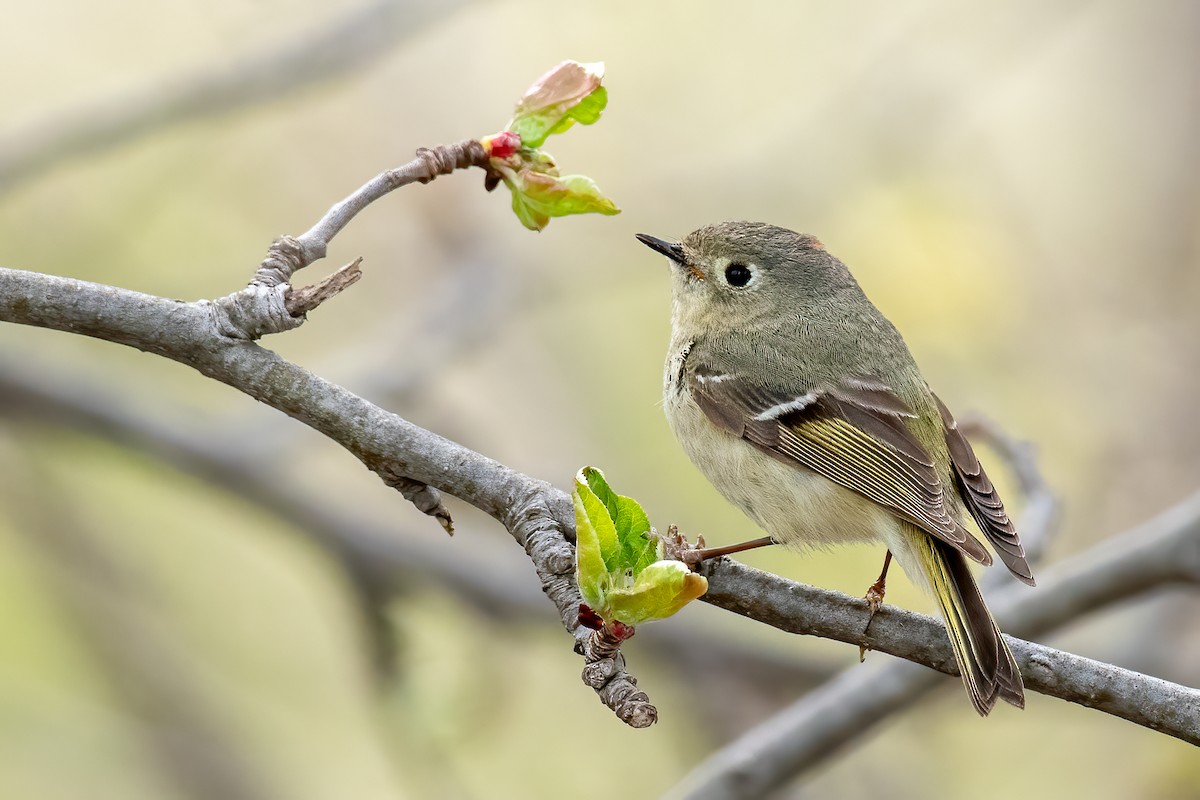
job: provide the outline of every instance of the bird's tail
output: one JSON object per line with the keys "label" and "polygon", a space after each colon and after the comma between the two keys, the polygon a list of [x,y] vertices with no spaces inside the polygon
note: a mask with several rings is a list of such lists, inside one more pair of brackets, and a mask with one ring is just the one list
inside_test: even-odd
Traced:
{"label": "bird's tail", "polygon": [[923,533],[919,536],[922,562],[945,620],[949,637],[968,695],[979,714],[985,716],[992,710],[998,697],[1017,707],[1024,707],[1023,684],[1017,665],[990,612],[970,571],[965,557],[950,545]]}

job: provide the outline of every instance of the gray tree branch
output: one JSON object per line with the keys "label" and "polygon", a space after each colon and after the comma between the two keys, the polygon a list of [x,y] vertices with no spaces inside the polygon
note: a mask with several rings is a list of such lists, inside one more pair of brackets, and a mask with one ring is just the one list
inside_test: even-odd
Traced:
{"label": "gray tree branch", "polygon": [[[573,578],[573,512],[567,494],[400,418],[256,345],[252,339],[276,327],[290,327],[275,312],[283,307],[284,287],[255,287],[216,301],[179,302],[86,282],[3,268],[0,272],[0,320],[72,332],[125,344],[179,361],[307,424],[342,445],[386,481],[397,476],[411,478],[461,498],[501,522],[532,559],[544,589],[558,609],[564,627],[576,637],[577,649],[586,649],[589,630],[578,625],[579,594]],[[865,635],[866,608],[863,601],[796,583],[726,561],[710,567],[709,602],[782,629],[822,636],[893,654],[953,674],[955,667],[942,625],[930,618],[886,606]],[[1010,642],[1032,689],[1112,713],[1194,743],[1200,743],[1200,692],[1018,640]],[[657,714],[618,660],[599,696],[627,722],[637,726],[651,724]],[[1111,566],[1111,571],[1128,585],[1145,584]]]}
{"label": "gray tree branch", "polygon": [[[500,619],[545,620],[546,605],[539,587],[496,564],[502,553],[449,552],[440,543],[421,536],[399,536],[394,520],[382,521],[353,504],[307,490],[279,476],[258,442],[234,441],[179,424],[132,394],[113,394],[111,389],[73,376],[56,375],[43,366],[35,370],[0,358],[0,412],[22,418],[70,426],[136,449],[254,503],[311,538],[335,558],[370,597],[383,602],[403,586],[434,580],[482,613]],[[639,637],[639,646],[653,646],[693,665],[734,674],[752,671],[761,681],[795,690],[827,680],[832,672],[829,664],[805,662],[730,639],[708,640],[686,617],[655,627]]]}
{"label": "gray tree branch", "polygon": [[[566,494],[400,418],[256,345],[253,340],[266,333],[300,324],[283,311],[286,286],[254,287],[215,301],[181,302],[81,281],[0,268],[0,320],[72,332],[124,344],[181,362],[309,425],[343,446],[390,485],[400,478],[413,479],[463,499],[501,522],[531,558],[544,590],[558,609],[563,626],[576,637],[576,648],[586,656],[591,630],[578,625],[579,594],[574,582],[573,509]],[[626,672],[619,654],[605,683],[596,689],[600,698],[626,722],[639,728],[653,723],[657,712]]]}

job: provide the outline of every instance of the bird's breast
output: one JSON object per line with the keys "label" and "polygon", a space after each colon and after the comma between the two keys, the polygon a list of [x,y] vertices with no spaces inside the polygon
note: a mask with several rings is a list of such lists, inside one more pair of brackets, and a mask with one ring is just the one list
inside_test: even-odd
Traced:
{"label": "bird's breast", "polygon": [[664,406],[670,426],[690,459],[725,498],[744,512],[778,542],[803,547],[815,547],[848,542],[881,540],[900,523],[884,508],[804,467],[776,459],[748,442],[718,427],[708,419],[686,390],[676,390],[668,367]]}

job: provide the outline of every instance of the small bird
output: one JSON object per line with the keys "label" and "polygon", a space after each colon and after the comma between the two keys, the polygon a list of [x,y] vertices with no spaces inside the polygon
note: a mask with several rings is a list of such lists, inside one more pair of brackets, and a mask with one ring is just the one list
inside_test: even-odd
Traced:
{"label": "small bird", "polygon": [[872,616],[884,598],[887,568],[893,555],[910,578],[937,599],[968,695],[979,714],[987,715],[999,698],[1021,708],[1025,703],[1020,672],[971,574],[967,560],[990,566],[992,559],[976,534],[982,534],[1011,572],[1028,585],[1035,584],[1019,538],[994,487],[950,412],[929,388],[900,334],[867,298],[846,267],[814,237],[764,223],[726,222],[703,227],[676,243],[638,233],[638,240],[669,259],[672,268],[672,331],[664,378],[664,405],[669,424],[690,458],[723,496],[753,519],[770,536],[739,545],[702,551],[708,557],[775,543],[811,548],[846,542],[882,542],[887,548],[882,575],[866,593]]}

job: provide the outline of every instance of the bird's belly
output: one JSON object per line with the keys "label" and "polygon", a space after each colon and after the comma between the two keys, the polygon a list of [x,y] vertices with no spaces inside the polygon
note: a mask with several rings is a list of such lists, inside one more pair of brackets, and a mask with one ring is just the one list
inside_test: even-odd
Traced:
{"label": "bird's belly", "polygon": [[883,507],[803,467],[786,463],[766,454],[748,442],[717,428],[689,398],[679,395],[666,401],[670,425],[689,457],[723,496],[749,516],[778,542],[804,548],[851,542],[868,542],[886,539],[899,525],[898,520]]}

